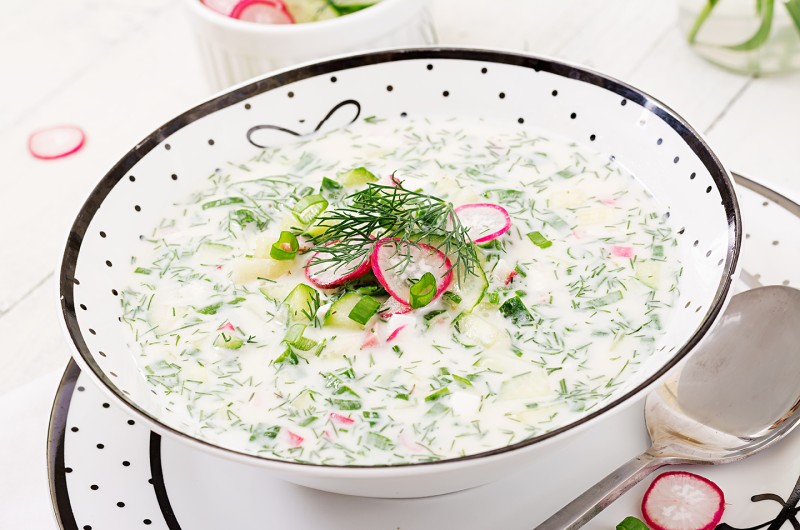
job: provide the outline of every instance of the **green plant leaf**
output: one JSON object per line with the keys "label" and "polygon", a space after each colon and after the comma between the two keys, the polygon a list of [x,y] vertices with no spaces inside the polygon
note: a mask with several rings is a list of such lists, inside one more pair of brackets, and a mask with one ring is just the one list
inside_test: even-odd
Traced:
{"label": "green plant leaf", "polygon": [[719,0],[708,0],[706,4],[698,15],[692,27],[689,31],[687,38],[689,44],[695,44],[698,32],[708,18]]}
{"label": "green plant leaf", "polygon": [[789,13],[790,16],[794,22],[796,28],[800,33],[800,0],[785,0],[784,5]]}
{"label": "green plant leaf", "polygon": [[748,40],[736,45],[723,46],[723,48],[729,49],[735,51],[748,51],[756,49],[763,45],[769,37],[771,30],[774,11],[774,0],[763,0],[761,12],[761,22],[756,32]]}
{"label": "green plant leaf", "polygon": [[617,525],[616,530],[648,530],[648,527],[642,521],[635,517],[629,516]]}

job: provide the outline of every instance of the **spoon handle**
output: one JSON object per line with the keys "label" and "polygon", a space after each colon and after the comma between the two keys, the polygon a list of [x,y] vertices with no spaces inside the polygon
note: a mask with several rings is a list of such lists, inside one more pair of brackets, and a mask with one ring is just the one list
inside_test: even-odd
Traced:
{"label": "spoon handle", "polygon": [[632,487],[655,470],[667,463],[661,458],[650,454],[649,450],[627,462],[593,486],[544,522],[537,526],[535,530],[571,530],[580,528]]}

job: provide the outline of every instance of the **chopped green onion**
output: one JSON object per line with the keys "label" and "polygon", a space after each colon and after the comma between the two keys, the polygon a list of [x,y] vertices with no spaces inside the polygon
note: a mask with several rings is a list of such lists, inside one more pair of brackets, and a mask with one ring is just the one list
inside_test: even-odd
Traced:
{"label": "chopped green onion", "polygon": [[461,303],[462,299],[461,296],[451,291],[446,291],[442,296],[443,299],[451,304],[451,305],[456,306]]}
{"label": "chopped green onion", "polygon": [[472,385],[471,381],[469,379],[459,376],[455,374],[451,374],[455,381],[460,385],[465,388],[467,387],[471,387]]}
{"label": "chopped green onion", "polygon": [[444,387],[430,394],[424,398],[426,402],[436,401],[443,397],[448,395],[451,393],[448,387]]}
{"label": "chopped green onion", "polygon": [[319,418],[316,416],[310,416],[305,418],[297,424],[300,425],[298,426],[305,427],[316,421]]}
{"label": "chopped green onion", "polygon": [[441,309],[439,310],[434,310],[427,313],[423,317],[425,321],[426,327],[429,327],[432,321],[437,317],[447,312],[446,311],[446,310]]}
{"label": "chopped green onion", "polygon": [[532,322],[534,319],[518,295],[508,299],[500,306],[499,310],[504,317],[511,319],[513,323],[517,325]]}
{"label": "chopped green onion", "polygon": [[342,188],[343,186],[339,183],[334,180],[327,177],[323,177],[321,188],[325,190],[337,190]]}
{"label": "chopped green onion", "polygon": [[409,395],[406,393],[398,393],[395,395],[395,399],[399,399],[407,401],[409,400]]}
{"label": "chopped green onion", "polygon": [[565,179],[569,179],[573,177],[578,174],[579,171],[576,168],[572,167],[568,167],[566,168],[556,172],[556,176],[557,175]]}
{"label": "chopped green onion", "polygon": [[299,222],[308,225],[320,214],[328,207],[328,202],[322,195],[316,194],[308,195],[300,199],[294,207],[292,212]]}
{"label": "chopped green onion", "polygon": [[621,291],[614,291],[602,297],[593,299],[585,303],[588,308],[596,308],[608,305],[615,302],[622,300],[623,296]]}
{"label": "chopped green onion", "polygon": [[334,398],[329,401],[340,410],[357,410],[361,408],[361,402],[357,400],[353,400],[339,399]]}
{"label": "chopped green onion", "polygon": [[274,364],[278,364],[287,363],[292,365],[296,365],[300,362],[298,356],[294,353],[290,347],[287,348],[279,357],[275,359]]}
{"label": "chopped green onion", "polygon": [[370,426],[374,426],[378,421],[380,417],[380,413],[373,411],[362,411],[362,415],[365,420]]}
{"label": "chopped green onion", "polygon": [[530,239],[532,243],[539,247],[543,249],[552,246],[552,242],[545,237],[538,231],[534,231],[527,234],[528,238]]}
{"label": "chopped green onion", "polygon": [[221,302],[219,303],[209,305],[197,310],[197,312],[201,314],[212,315],[216,314],[216,313],[223,304]]}
{"label": "chopped green onion", "polygon": [[228,205],[233,204],[240,204],[245,202],[243,198],[237,197],[230,197],[207,202],[202,205],[202,209],[204,210],[216,207]]}
{"label": "chopped green onion", "polygon": [[363,296],[350,311],[348,315],[348,318],[362,325],[366,325],[370,318],[377,312],[380,307],[381,303],[370,296]]}
{"label": "chopped green onion", "polygon": [[270,257],[276,260],[290,260],[294,258],[299,248],[299,244],[295,235],[288,231],[282,231],[277,242],[273,244],[270,253]]}
{"label": "chopped green onion", "polygon": [[436,295],[436,280],[433,274],[427,271],[419,280],[410,287],[410,306],[415,309],[423,307],[430,303]]}
{"label": "chopped green onion", "polygon": [[653,247],[653,256],[656,257],[663,257],[664,255],[664,249],[662,245],[657,245]]}
{"label": "chopped green onion", "polygon": [[288,329],[283,341],[285,343],[294,349],[302,351],[309,351],[313,348],[318,345],[318,341],[304,337],[303,334],[307,326],[303,324],[294,324]]}
{"label": "chopped green onion", "polygon": [[148,275],[152,273],[151,269],[140,267],[136,267],[136,268],[133,273]]}
{"label": "chopped green onion", "polygon": [[433,416],[442,414],[450,410],[449,407],[437,402],[428,410],[426,414]]}
{"label": "chopped green onion", "polygon": [[386,450],[394,448],[394,445],[389,438],[380,434],[373,432],[369,432],[366,439],[367,443],[379,449]]}

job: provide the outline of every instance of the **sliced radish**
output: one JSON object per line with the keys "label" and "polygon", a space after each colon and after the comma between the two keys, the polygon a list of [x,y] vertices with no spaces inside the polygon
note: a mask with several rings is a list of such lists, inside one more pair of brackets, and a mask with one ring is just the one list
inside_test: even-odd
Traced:
{"label": "sliced radish", "polygon": [[437,298],[445,291],[452,281],[451,262],[444,254],[434,247],[420,243],[413,245],[396,238],[384,238],[377,242],[370,258],[372,270],[379,282],[390,295],[402,304],[408,306],[410,302],[410,288],[413,280],[417,280],[427,272],[432,273],[437,280],[436,293],[433,299]]}
{"label": "sliced radish", "polygon": [[303,443],[304,439],[303,437],[288,430],[286,430],[289,441],[289,444],[293,447],[298,447]]}
{"label": "sliced radish", "polygon": [[217,330],[222,331],[224,331],[235,332],[236,330],[232,323],[228,322],[222,326]]}
{"label": "sliced radish", "polygon": [[716,527],[722,517],[724,510],[724,494],[718,486],[709,480],[696,474],[680,472],[665,472],[656,478],[645,493],[642,503],[642,511],[645,521],[652,530],[710,530]]}
{"label": "sliced radish", "polygon": [[629,258],[634,256],[634,251],[632,247],[628,246],[619,246],[615,245],[611,247],[611,253],[613,256],[620,257]]}
{"label": "sliced radish", "polygon": [[352,424],[356,421],[349,417],[339,414],[335,412],[331,412],[330,415],[331,419],[341,424],[345,424],[347,425]]}
{"label": "sliced radish", "polygon": [[200,0],[204,5],[209,8],[216,12],[226,16],[230,15],[231,11],[236,4],[240,0]]}
{"label": "sliced radish", "polygon": [[263,24],[290,24],[294,23],[294,19],[281,0],[242,0],[232,8],[229,16],[236,19]]}
{"label": "sliced radish", "polygon": [[62,125],[36,131],[29,136],[28,143],[29,150],[32,155],[37,158],[47,160],[51,160],[65,157],[74,153],[81,149],[85,142],[85,134],[79,127],[68,125]]}
{"label": "sliced radish", "polygon": [[400,332],[406,327],[406,325],[402,325],[395,329],[391,332],[386,340],[387,343],[390,342],[395,339]]}
{"label": "sliced radish", "polygon": [[[306,278],[314,285],[321,288],[334,288],[361,277],[371,270],[371,266],[369,254],[359,260],[355,260],[338,267],[328,262],[314,263],[319,259],[325,259],[330,255],[321,250],[312,255],[307,264],[305,270]],[[339,241],[331,241],[327,246],[337,243]]]}
{"label": "sliced radish", "polygon": [[511,225],[511,219],[506,209],[499,205],[490,203],[474,203],[460,206],[454,210],[460,222],[468,231],[469,235],[475,243],[482,243],[490,241],[499,237],[510,229]]}
{"label": "sliced radish", "polygon": [[507,276],[504,285],[509,285],[519,273],[515,270],[512,270]]}

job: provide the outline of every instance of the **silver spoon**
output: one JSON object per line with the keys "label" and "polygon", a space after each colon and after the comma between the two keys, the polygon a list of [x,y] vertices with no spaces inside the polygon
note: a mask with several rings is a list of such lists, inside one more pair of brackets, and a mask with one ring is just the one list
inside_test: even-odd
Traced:
{"label": "silver spoon", "polygon": [[645,417],[652,444],[647,451],[623,465],[536,528],[539,530],[565,530],[580,528],[634,485],[660,467],[675,464],[720,464],[738,461],[773,444],[790,432],[800,417],[800,290],[781,286],[769,286],[753,289],[734,296],[719,323],[681,369],[648,395],[645,406]]}

